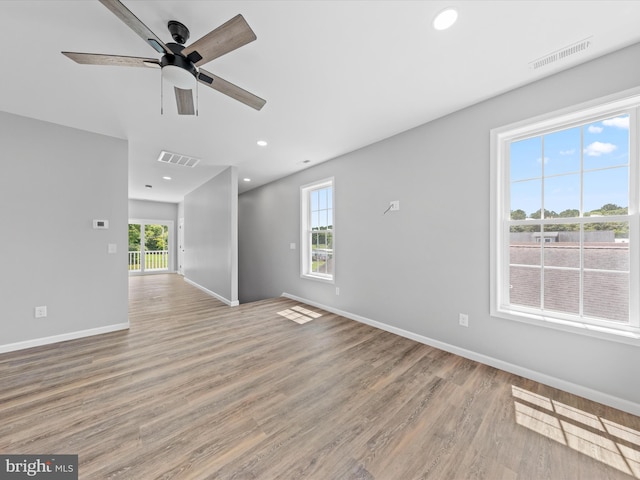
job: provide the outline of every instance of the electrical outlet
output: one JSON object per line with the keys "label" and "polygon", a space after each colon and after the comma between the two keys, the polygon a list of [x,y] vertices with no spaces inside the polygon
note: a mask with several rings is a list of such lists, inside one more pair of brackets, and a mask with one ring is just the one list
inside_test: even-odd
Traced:
{"label": "electrical outlet", "polygon": [[37,306],[36,308],[35,306],[35,310],[34,314],[35,318],[42,318],[47,316],[47,307],[45,306]]}
{"label": "electrical outlet", "polygon": [[400,202],[398,201],[391,201],[390,204],[390,211],[399,211],[400,209]]}
{"label": "electrical outlet", "polygon": [[338,287],[336,287],[336,295],[339,296],[340,294],[340,288]]}
{"label": "electrical outlet", "polygon": [[468,321],[469,319],[468,314],[459,313],[459,323],[461,326],[468,327]]}

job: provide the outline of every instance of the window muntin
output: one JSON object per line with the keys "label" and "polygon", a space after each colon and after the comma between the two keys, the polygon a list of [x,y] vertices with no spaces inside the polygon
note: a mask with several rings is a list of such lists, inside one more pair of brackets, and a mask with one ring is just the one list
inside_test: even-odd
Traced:
{"label": "window muntin", "polygon": [[635,118],[640,99],[626,101],[624,107],[597,107],[579,114],[572,112],[564,118],[549,118],[528,126],[523,123],[511,130],[507,127],[493,132],[495,185],[501,190],[493,196],[496,234],[492,238],[495,266],[492,270],[492,314],[519,320],[548,322],[569,326],[621,333],[632,338],[640,338],[638,311],[639,293],[638,276],[639,265],[630,259],[638,257],[637,181],[638,163]]}
{"label": "window muntin", "polygon": [[333,281],[334,275],[334,195],[333,180],[329,179],[310,185],[301,188],[302,212],[302,247],[301,252],[302,276],[322,280]]}

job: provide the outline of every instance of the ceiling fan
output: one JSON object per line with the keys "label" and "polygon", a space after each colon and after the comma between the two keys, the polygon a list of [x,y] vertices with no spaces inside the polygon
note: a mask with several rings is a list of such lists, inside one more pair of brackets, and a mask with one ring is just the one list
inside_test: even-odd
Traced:
{"label": "ceiling fan", "polygon": [[198,82],[220,92],[257,110],[264,106],[265,100],[199,67],[200,66],[255,40],[256,36],[241,14],[238,15],[194,42],[188,46],[184,46],[190,35],[188,28],[178,21],[173,20],[168,22],[168,29],[175,43],[164,43],[125,6],[118,0],[98,0],[154,49],[163,55],[160,59],[87,53],[67,52],[60,52],[77,63],[84,64],[161,68],[163,74],[174,86],[178,113],[182,115],[192,115],[196,113],[191,85],[197,86]]}

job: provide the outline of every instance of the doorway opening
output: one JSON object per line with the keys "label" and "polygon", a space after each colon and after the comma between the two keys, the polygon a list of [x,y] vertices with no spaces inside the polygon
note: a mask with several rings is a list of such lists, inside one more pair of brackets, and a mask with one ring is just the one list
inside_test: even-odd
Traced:
{"label": "doorway opening", "polygon": [[168,273],[173,271],[173,256],[171,250],[173,246],[173,222],[167,221],[129,219],[128,270],[130,274]]}

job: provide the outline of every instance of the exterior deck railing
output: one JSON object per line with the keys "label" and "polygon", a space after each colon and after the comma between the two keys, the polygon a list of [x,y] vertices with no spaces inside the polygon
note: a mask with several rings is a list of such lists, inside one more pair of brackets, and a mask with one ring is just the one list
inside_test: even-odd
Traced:
{"label": "exterior deck railing", "polygon": [[[151,271],[168,270],[168,250],[162,250],[158,251],[144,251],[144,271]],[[133,272],[138,271],[142,271],[141,264],[141,251],[129,251],[128,262],[128,270]]]}

